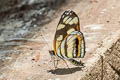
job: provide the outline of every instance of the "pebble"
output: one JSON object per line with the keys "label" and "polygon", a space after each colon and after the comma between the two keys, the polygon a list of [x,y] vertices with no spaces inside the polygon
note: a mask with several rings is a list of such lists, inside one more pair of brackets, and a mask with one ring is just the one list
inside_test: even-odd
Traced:
{"label": "pebble", "polygon": [[106,9],[101,10],[104,11],[104,12],[108,10]]}
{"label": "pebble", "polygon": [[114,9],[114,7],[111,7],[111,9]]}
{"label": "pebble", "polygon": [[35,27],[37,27],[37,25],[32,26]]}
{"label": "pebble", "polygon": [[55,80],[60,80],[60,78],[56,78]]}

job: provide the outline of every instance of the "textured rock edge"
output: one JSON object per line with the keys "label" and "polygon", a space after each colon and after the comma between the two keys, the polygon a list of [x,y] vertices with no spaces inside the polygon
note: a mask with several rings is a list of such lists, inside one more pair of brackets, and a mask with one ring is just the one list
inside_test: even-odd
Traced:
{"label": "textured rock edge", "polygon": [[86,68],[84,68],[84,70],[81,75],[80,80],[119,80],[120,78],[120,29],[118,30],[117,31],[110,34],[102,41],[100,45],[96,50],[96,51],[92,53],[94,53],[93,57],[92,57],[86,61]]}

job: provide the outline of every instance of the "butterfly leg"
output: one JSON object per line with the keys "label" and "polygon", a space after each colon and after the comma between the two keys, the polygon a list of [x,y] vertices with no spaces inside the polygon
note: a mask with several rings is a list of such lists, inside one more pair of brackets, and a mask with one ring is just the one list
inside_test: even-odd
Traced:
{"label": "butterfly leg", "polygon": [[68,68],[70,72],[71,74],[72,72],[67,63],[63,58],[62,60],[64,61]]}
{"label": "butterfly leg", "polygon": [[56,71],[58,67],[57,67],[59,60],[60,59],[54,59],[56,58],[53,59],[54,63],[54,69],[55,67],[54,73],[58,72]]}
{"label": "butterfly leg", "polygon": [[55,69],[57,69],[58,61],[60,60],[54,60],[54,65]]}
{"label": "butterfly leg", "polygon": [[83,62],[80,60],[79,64],[81,64],[79,66],[85,67]]}

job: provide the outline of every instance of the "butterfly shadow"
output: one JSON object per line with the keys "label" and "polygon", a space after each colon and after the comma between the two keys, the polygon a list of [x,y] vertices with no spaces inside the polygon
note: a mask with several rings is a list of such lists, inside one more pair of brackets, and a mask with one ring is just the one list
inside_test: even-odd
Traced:
{"label": "butterfly shadow", "polygon": [[60,75],[70,74],[74,73],[78,71],[82,71],[82,68],[84,67],[75,67],[71,68],[58,68],[53,70],[49,70],[47,71],[53,74]]}

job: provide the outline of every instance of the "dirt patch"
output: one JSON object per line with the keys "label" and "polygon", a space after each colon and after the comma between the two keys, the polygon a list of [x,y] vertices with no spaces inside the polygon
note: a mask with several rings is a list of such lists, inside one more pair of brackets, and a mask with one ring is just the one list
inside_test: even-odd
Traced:
{"label": "dirt patch", "polygon": [[[105,71],[107,65],[108,65],[110,70],[114,69],[111,74],[112,76],[114,72],[117,75],[114,70],[119,69],[115,67],[111,64],[111,60],[103,56],[107,56],[107,54],[103,54],[106,53],[108,48],[109,50],[113,45],[114,42],[114,46],[119,37],[119,35],[118,35],[120,31],[116,31],[119,30],[119,25],[120,25],[118,17],[119,17],[120,10],[119,9],[119,5],[120,1],[118,0],[106,0],[95,1],[93,0],[91,3],[91,0],[81,0],[74,4],[74,3],[65,7],[63,7],[59,10],[62,10],[56,12],[57,16],[53,21],[47,24],[34,34],[32,38],[30,36],[29,39],[30,41],[28,41],[27,45],[25,41],[25,43],[16,42],[15,44],[18,44],[18,47],[14,47],[13,51],[19,51],[23,53],[10,65],[5,65],[5,68],[0,69],[6,72],[1,73],[0,79],[24,80],[78,80],[82,79],[86,80],[90,79],[92,80],[97,79],[101,79],[101,75],[107,74],[111,72],[107,71],[107,70],[104,74],[101,74],[101,70]],[[85,68],[79,68],[67,62],[70,68],[71,70],[72,68],[72,73],[71,73],[63,61],[60,61],[58,67],[59,67],[56,71],[56,73],[54,73],[55,70],[50,56],[48,52],[49,49],[52,49],[53,39],[56,28],[57,25],[61,16],[61,14],[67,9],[71,9],[76,12],[80,19],[80,27],[85,37],[86,45],[86,55],[84,59],[81,60],[85,63]],[[40,58],[38,62],[36,62],[34,58],[38,54],[40,54]],[[91,69],[92,70],[94,71],[94,67],[96,71],[94,73],[90,73]],[[5,52],[10,51],[5,49]],[[115,79],[120,79],[116,76]],[[109,54],[108,52],[108,55],[111,54],[111,50]],[[107,62],[108,59],[109,63],[109,65]],[[112,54],[110,58],[112,59]],[[102,64],[104,66],[101,68]],[[99,76],[95,74],[99,74],[100,76]],[[95,75],[91,77],[90,75]],[[31,42],[31,40],[35,40],[33,41]],[[114,50],[113,48],[113,52],[114,54]],[[99,65],[96,64],[98,63]],[[110,77],[106,78],[107,79]]]}

